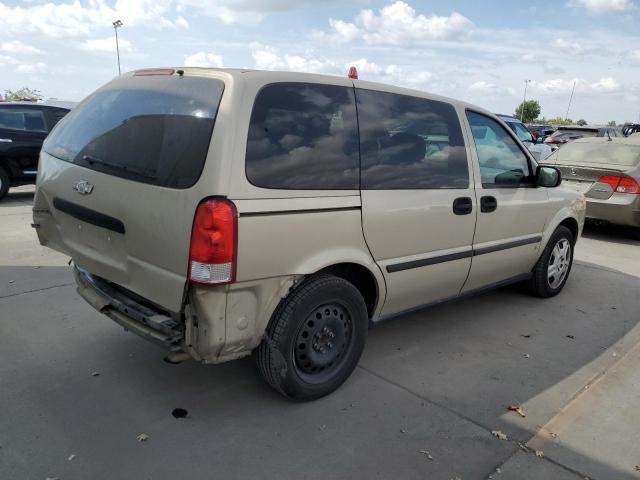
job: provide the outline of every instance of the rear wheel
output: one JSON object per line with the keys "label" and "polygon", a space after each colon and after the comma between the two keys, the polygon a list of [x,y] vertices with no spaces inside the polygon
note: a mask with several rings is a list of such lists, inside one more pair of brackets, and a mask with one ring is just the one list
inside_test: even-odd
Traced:
{"label": "rear wheel", "polygon": [[530,281],[530,290],[537,296],[545,298],[557,295],[563,288],[568,278],[572,266],[573,256],[573,248],[575,241],[572,232],[567,228],[563,226],[559,226],[552,235],[542,254],[533,270],[533,275]]}
{"label": "rear wheel", "polygon": [[2,200],[2,198],[6,196],[10,187],[10,179],[7,173],[4,169],[4,168],[0,166],[0,200]]}
{"label": "rear wheel", "polygon": [[257,352],[258,367],[266,381],[280,393],[290,398],[300,400],[310,400],[327,395],[339,387],[350,375],[356,366],[364,347],[368,326],[368,318],[366,306],[361,294],[350,282],[338,277],[323,274],[309,279],[287,297],[278,308],[267,330],[267,334]]}

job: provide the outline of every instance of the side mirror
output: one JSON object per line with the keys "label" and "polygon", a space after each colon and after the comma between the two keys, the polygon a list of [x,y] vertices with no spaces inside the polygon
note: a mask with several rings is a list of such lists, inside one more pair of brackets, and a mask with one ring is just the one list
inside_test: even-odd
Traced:
{"label": "side mirror", "polygon": [[562,183],[562,178],[560,170],[554,167],[541,165],[536,168],[536,185],[542,187],[553,188],[558,186]]}

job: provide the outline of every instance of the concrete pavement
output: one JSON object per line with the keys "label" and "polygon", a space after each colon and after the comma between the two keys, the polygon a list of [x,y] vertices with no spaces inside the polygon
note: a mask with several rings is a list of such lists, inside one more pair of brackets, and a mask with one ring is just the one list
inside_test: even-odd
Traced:
{"label": "concrete pavement", "polygon": [[[0,206],[0,479],[59,479],[288,478],[473,479],[496,478],[523,479],[640,478],[631,465],[640,421],[629,399],[638,399],[637,348],[640,338],[640,273],[639,242],[591,228],[577,246],[577,261],[563,294],[550,300],[537,299],[507,288],[472,299],[417,312],[373,329],[358,369],[344,387],[325,399],[303,404],[287,402],[264,385],[250,359],[213,367],[194,364],[168,365],[161,361],[164,351],[125,331],[89,307],[76,295],[66,258],[40,247],[30,226],[31,193],[24,187]],[[599,438],[619,441],[628,446],[609,453]],[[174,419],[170,413],[176,406],[189,411],[187,419]],[[526,417],[507,411],[508,404],[522,404]],[[135,440],[141,432],[150,436],[146,443]],[[502,441],[490,432],[498,430],[508,436]],[[543,458],[535,456],[535,448],[545,451]]]}

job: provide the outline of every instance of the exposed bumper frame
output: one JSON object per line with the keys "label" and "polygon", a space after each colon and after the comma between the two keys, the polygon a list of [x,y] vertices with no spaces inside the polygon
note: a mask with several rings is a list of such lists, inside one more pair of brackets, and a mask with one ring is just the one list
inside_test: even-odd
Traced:
{"label": "exposed bumper frame", "polygon": [[174,351],[181,350],[184,337],[184,325],[170,316],[142,304],[132,297],[100,278],[92,275],[88,272],[75,266],[74,274],[77,285],[77,290],[81,297],[97,310],[110,318],[127,330],[155,343]]}

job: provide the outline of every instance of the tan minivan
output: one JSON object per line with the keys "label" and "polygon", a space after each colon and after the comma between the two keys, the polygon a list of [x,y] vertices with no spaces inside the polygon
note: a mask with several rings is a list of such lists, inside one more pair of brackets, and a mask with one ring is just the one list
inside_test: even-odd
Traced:
{"label": "tan minivan", "polygon": [[41,153],[33,215],[40,243],[72,256],[79,294],[93,307],[127,329],[168,348],[173,359],[189,356],[204,363],[219,363],[254,354],[262,374],[270,385],[289,398],[312,399],[328,394],[343,383],[357,365],[370,325],[409,311],[515,282],[527,281],[533,293],[546,298],[562,290],[571,269],[573,247],[583,227],[585,204],[582,194],[560,188],[560,173],[553,166],[539,167],[511,130],[495,115],[468,104],[412,90],[353,79],[307,74],[218,69],[174,68],[136,71],[116,78],[84,100],[49,135]]}

